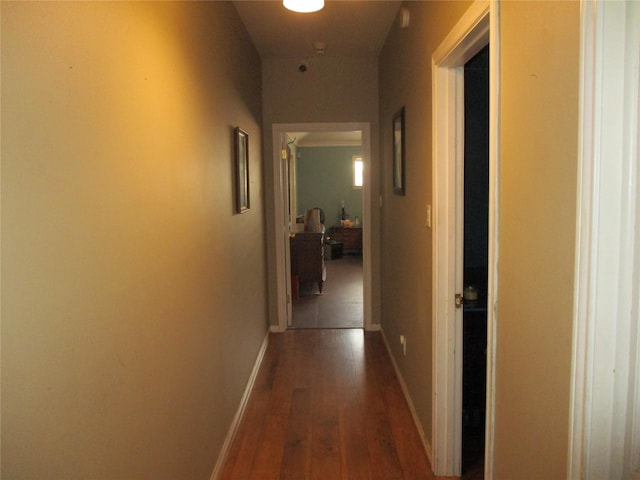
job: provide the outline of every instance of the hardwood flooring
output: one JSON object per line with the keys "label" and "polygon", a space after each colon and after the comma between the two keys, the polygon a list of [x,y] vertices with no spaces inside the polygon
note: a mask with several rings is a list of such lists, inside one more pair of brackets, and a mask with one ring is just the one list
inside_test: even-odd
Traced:
{"label": "hardwood flooring", "polygon": [[299,297],[293,301],[292,328],[363,328],[363,279],[362,256],[348,255],[338,259],[326,260],[327,279],[324,285],[322,295],[318,294],[317,284],[312,283],[300,285]]}
{"label": "hardwood flooring", "polygon": [[380,334],[359,329],[342,329],[326,330],[310,329],[289,331],[272,335],[242,420],[221,475],[221,480],[314,479],[322,480],[361,479],[384,480],[405,479],[422,480],[433,479],[428,460]]}

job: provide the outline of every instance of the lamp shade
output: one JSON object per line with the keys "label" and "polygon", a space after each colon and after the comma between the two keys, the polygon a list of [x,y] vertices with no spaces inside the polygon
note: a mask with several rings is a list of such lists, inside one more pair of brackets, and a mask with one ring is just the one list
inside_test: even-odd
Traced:
{"label": "lamp shade", "polygon": [[318,11],[324,7],[324,0],[283,0],[284,7],[292,11],[303,13],[308,13]]}

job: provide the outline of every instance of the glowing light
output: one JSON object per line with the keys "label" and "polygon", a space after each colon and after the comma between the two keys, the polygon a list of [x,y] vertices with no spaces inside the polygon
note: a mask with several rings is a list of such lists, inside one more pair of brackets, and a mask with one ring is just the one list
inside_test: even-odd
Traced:
{"label": "glowing light", "polygon": [[283,0],[284,7],[292,11],[303,13],[308,13],[318,11],[324,7],[324,0]]}
{"label": "glowing light", "polygon": [[354,178],[353,187],[363,187],[363,160],[359,157],[354,160]]}

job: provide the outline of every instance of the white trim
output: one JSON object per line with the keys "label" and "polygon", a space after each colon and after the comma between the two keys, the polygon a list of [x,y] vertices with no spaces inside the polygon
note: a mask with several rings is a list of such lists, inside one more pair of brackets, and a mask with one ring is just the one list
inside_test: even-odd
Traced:
{"label": "white trim", "polygon": [[640,6],[635,2],[584,1],[581,5],[581,70],[576,249],[576,263],[574,295],[574,320],[569,442],[568,479],[608,478],[614,480],[629,478],[640,466],[640,335],[639,330],[640,252],[638,146],[640,98],[639,74],[640,62]]}
{"label": "white trim", "polygon": [[489,41],[489,16],[491,4],[488,0],[478,0],[473,3],[435,51],[432,56],[432,64],[439,67],[455,67],[463,65],[477,54]]}
{"label": "white trim", "polygon": [[274,188],[274,226],[276,239],[274,243],[276,268],[276,312],[278,323],[270,327],[271,332],[282,332],[286,330],[288,319],[288,296],[291,290],[290,280],[287,276],[288,255],[289,255],[288,247],[285,242],[289,234],[289,227],[284,215],[286,188],[283,179],[284,174],[282,166],[282,139],[287,130],[276,130],[274,124],[272,142],[273,146],[272,161]]}
{"label": "white trim", "polygon": [[593,181],[594,133],[595,106],[594,101],[594,83],[596,76],[596,42],[597,20],[596,3],[582,1],[581,6],[581,35],[580,114],[577,195],[576,240],[576,265],[574,293],[574,302],[571,406],[569,437],[568,478],[574,480],[583,479],[583,452],[585,448],[585,418],[590,416],[586,410],[590,407],[585,402],[588,373],[592,368],[588,363],[589,339],[593,338],[593,331],[587,331],[592,328],[586,320],[589,311],[593,310],[593,299],[587,295],[592,281],[589,274],[590,267],[591,221]]}
{"label": "white trim", "polygon": [[387,337],[383,329],[380,329],[384,343],[387,349],[389,357],[393,366],[399,383],[410,411],[415,425],[420,437],[424,449],[431,466],[433,464],[433,458],[432,449],[420,420],[407,387],[392,351]]}
{"label": "white trim", "polygon": [[489,191],[488,292],[487,305],[489,306],[487,314],[487,356],[485,442],[485,466],[484,479],[493,479],[494,473],[495,432],[496,358],[498,335],[498,323],[497,310],[499,243],[499,211],[500,188],[499,182],[500,150],[500,65],[501,58],[500,51],[500,5],[499,0],[491,0],[490,19],[490,103],[489,174]]}
{"label": "white trim", "polygon": [[257,357],[235,414],[224,441],[213,471],[209,480],[217,480],[221,474],[228,456],[231,445],[236,435],[244,414],[253,387],[268,345],[270,336],[268,330],[260,347]]}
{"label": "white trim", "polygon": [[287,238],[279,232],[277,226],[286,224],[283,215],[284,209],[282,196],[281,167],[277,160],[280,154],[280,136],[287,132],[301,132],[362,131],[362,153],[364,164],[363,209],[363,311],[364,329],[368,331],[378,331],[380,326],[372,323],[372,289],[371,266],[372,261],[371,248],[371,166],[371,142],[370,123],[361,122],[353,123],[319,123],[297,124],[273,124],[273,154],[275,209],[276,238],[275,255],[277,284],[276,289],[278,324],[271,327],[271,331],[276,332],[286,331],[286,317],[287,285],[290,281],[286,273],[285,264],[286,246],[282,239]]}
{"label": "white trim", "polygon": [[462,344],[462,314],[454,308],[454,294],[462,290],[462,268],[458,266],[462,257],[462,220],[461,203],[458,199],[462,182],[463,130],[463,98],[464,64],[490,42],[490,113],[489,196],[489,280],[487,328],[488,332],[487,359],[487,430],[485,471],[492,477],[496,326],[495,305],[497,282],[498,227],[497,218],[498,199],[499,49],[498,2],[480,0],[473,3],[432,56],[433,106],[433,189],[435,212],[433,295],[434,300],[433,323],[433,423],[432,441],[434,474],[445,476],[460,475],[461,466],[462,364],[461,358]]}
{"label": "white trim", "polygon": [[[283,187],[282,191],[283,217],[285,221],[285,234],[283,239],[285,246],[285,272],[289,272],[291,267],[291,261],[289,245],[289,238],[291,233],[295,227],[297,207],[297,197],[295,194],[291,199],[291,193],[293,188],[297,193],[297,184],[292,184],[295,180],[292,175],[295,171],[297,152],[295,148],[290,148],[291,139],[286,135],[282,135],[280,145],[280,165],[282,173],[282,182]],[[292,286],[290,280],[286,282],[286,319],[287,327],[291,327],[293,319]]]}

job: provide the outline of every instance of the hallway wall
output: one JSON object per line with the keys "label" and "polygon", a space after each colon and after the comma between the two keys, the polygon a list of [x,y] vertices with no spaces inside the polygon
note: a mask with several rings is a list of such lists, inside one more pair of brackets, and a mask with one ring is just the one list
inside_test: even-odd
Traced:
{"label": "hallway wall", "polygon": [[527,478],[565,478],[567,466],[571,375],[574,275],[575,262],[580,38],[580,2],[554,2],[513,4],[505,1],[501,7],[502,63],[501,82],[500,235],[499,271],[496,418],[496,480],[512,478],[515,472],[527,472]]}
{"label": "hallway wall", "polygon": [[[497,324],[497,379],[495,431],[495,479],[566,477],[568,447],[571,338],[574,263],[577,156],[579,33],[579,2],[501,2],[501,99],[499,277]],[[407,196],[394,196],[391,187],[391,131],[381,129],[384,208],[382,214],[382,301],[383,309],[382,324],[421,421],[427,441],[431,443],[432,413],[432,233],[420,219],[426,204],[432,203],[431,55],[469,5],[465,2],[407,2],[412,20],[408,30],[393,29],[382,52],[380,64],[380,123],[385,126],[403,104],[406,108]],[[407,356],[403,358],[397,338],[401,333],[407,336]]]}
{"label": "hallway wall", "polygon": [[[63,479],[168,478],[209,478],[267,329],[267,296],[261,150],[261,61],[230,2],[2,2],[2,358],[2,477]],[[238,124],[250,135],[251,210],[241,215],[233,214],[232,128]]]}
{"label": "hallway wall", "polygon": [[296,172],[297,180],[297,195],[298,215],[305,215],[308,209],[318,206],[323,209],[325,216],[325,224],[328,229],[335,225],[340,225],[341,207],[344,201],[345,210],[353,222],[356,216],[362,219],[362,188],[353,188],[353,156],[362,155],[362,147],[346,146],[337,147],[333,146],[327,147],[319,146],[317,147],[298,147]]}
{"label": "hallway wall", "polygon": [[[370,175],[371,199],[371,218],[363,220],[371,222],[371,231],[376,232],[379,225],[379,155],[377,139],[379,134],[378,117],[378,58],[358,58],[334,56],[313,57],[305,74],[298,71],[299,59],[266,58],[262,59],[263,95],[263,111],[265,166],[265,203],[266,207],[268,251],[275,251],[274,239],[276,235],[274,221],[273,158],[272,124],[277,123],[338,123],[357,122],[370,123],[371,143]],[[380,320],[380,245],[378,236],[372,235],[371,244],[372,266],[372,323],[378,324]],[[277,284],[275,256],[271,254],[268,258],[269,263],[270,307],[270,320],[273,325],[277,324],[275,284]]]}
{"label": "hallway wall", "polygon": [[[409,2],[410,26],[405,30],[394,24],[380,57],[380,121],[386,128],[381,129],[381,151],[383,208],[382,213],[382,277],[381,281],[382,303],[382,326],[412,398],[427,443],[431,444],[432,418],[433,349],[432,342],[432,232],[424,225],[425,206],[432,203],[432,166],[431,55],[469,6],[471,2]],[[392,169],[392,118],[403,105],[405,110],[406,148],[406,197],[393,194]],[[404,356],[398,339],[401,334],[407,338],[406,356]]]}

